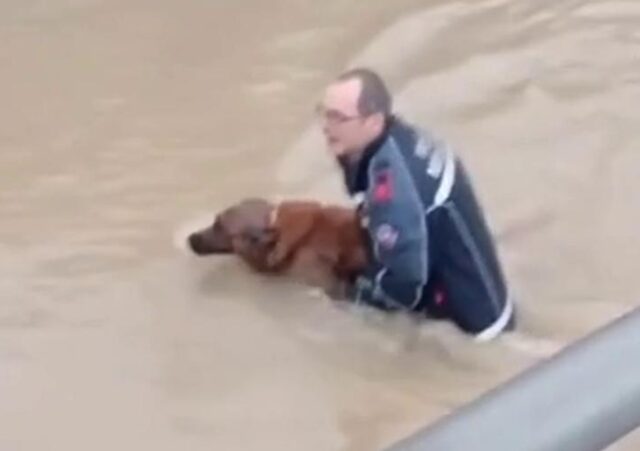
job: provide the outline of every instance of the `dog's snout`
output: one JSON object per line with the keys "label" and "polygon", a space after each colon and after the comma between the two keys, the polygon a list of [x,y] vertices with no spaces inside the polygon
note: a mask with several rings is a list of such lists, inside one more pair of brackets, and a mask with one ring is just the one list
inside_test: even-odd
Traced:
{"label": "dog's snout", "polygon": [[204,241],[202,235],[194,233],[188,236],[188,243],[191,250],[196,254],[200,255],[204,253]]}
{"label": "dog's snout", "polygon": [[233,253],[233,248],[232,243],[229,238],[221,234],[217,234],[211,229],[205,229],[207,230],[195,232],[188,236],[188,247],[197,255],[204,256],[214,254],[226,254]]}

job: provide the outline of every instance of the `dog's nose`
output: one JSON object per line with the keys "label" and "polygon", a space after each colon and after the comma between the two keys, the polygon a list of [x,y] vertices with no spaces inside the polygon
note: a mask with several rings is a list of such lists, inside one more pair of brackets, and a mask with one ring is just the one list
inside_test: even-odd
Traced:
{"label": "dog's nose", "polygon": [[194,233],[190,235],[189,234],[188,240],[189,246],[194,253],[198,254],[202,254],[204,251],[203,246],[204,242],[203,238],[200,234]]}

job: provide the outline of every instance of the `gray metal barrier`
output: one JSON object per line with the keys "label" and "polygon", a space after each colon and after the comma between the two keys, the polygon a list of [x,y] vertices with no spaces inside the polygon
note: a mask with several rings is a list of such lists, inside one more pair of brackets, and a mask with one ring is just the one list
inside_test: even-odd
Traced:
{"label": "gray metal barrier", "polygon": [[632,312],[569,346],[555,356],[538,364],[476,400],[389,448],[389,451],[599,451],[618,440],[640,425],[640,308]]}

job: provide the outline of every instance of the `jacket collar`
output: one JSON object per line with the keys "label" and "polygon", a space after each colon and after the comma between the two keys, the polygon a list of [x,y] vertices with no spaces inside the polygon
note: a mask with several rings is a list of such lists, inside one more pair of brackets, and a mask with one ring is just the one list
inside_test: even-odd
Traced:
{"label": "jacket collar", "polygon": [[385,126],[381,134],[362,151],[354,155],[338,157],[338,162],[342,168],[346,186],[350,195],[367,190],[368,185],[367,174],[369,163],[378,150],[379,150],[387,139],[393,127],[398,120],[392,114],[385,122]]}

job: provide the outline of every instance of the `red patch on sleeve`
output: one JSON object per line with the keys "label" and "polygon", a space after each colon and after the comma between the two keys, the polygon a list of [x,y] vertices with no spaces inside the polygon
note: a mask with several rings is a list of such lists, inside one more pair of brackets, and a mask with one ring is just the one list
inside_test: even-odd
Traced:
{"label": "red patch on sleeve", "polygon": [[377,202],[386,202],[390,201],[393,197],[393,189],[391,177],[390,173],[388,170],[381,172],[376,175],[374,191],[374,200]]}

